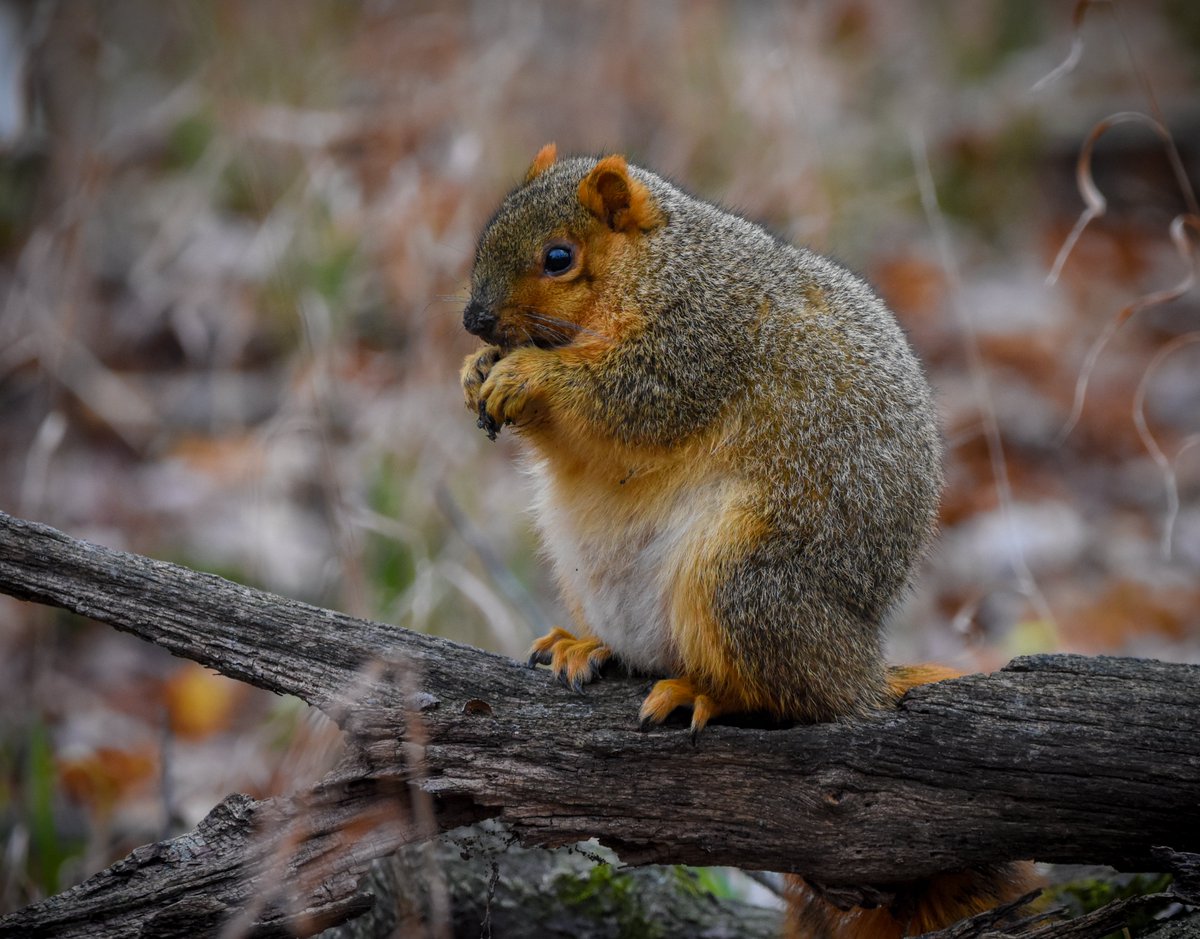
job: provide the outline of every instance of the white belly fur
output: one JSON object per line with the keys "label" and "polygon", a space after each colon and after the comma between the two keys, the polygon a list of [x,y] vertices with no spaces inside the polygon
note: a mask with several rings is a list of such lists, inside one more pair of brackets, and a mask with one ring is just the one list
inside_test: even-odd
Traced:
{"label": "white belly fur", "polygon": [[532,466],[536,487],[534,511],[545,548],[568,600],[577,602],[589,630],[606,643],[626,665],[651,673],[668,674],[678,671],[670,620],[672,604],[671,592],[680,565],[691,553],[691,548],[718,518],[726,483],[718,478],[694,478],[683,483],[655,507],[652,518],[634,509],[632,494],[609,482],[598,485],[585,495],[573,491],[570,499],[559,498],[552,479],[541,465]]}

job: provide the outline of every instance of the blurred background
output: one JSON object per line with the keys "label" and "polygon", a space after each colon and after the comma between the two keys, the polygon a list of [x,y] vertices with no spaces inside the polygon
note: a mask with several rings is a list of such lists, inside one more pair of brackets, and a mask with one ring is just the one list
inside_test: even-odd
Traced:
{"label": "blurred background", "polygon": [[[102,544],[196,567],[301,599],[517,655],[560,612],[531,531],[512,433],[490,444],[460,403],[458,363],[476,344],[460,327],[476,232],[545,141],[565,152],[620,152],[864,274],[893,307],[930,372],[944,425],[948,478],[939,543],[889,634],[892,658],[994,669],[1016,654],[1063,650],[1200,661],[1200,446],[1200,293],[1190,285],[1198,210],[1190,187],[1200,180],[1200,6],[1189,0],[1083,5],[1022,0],[633,3],[137,0],[107,3],[0,2],[0,509]],[[0,910],[64,888],[141,844],[189,828],[227,792],[280,793],[320,769],[324,738],[304,706],[217,677],[103,625],[0,597]],[[1080,176],[1108,209],[1071,240],[1084,207]],[[1152,120],[1105,120],[1135,110]]]}

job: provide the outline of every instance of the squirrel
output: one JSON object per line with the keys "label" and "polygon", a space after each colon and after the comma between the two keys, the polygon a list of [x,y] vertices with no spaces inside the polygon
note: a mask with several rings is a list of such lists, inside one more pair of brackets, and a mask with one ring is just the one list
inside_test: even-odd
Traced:
{"label": "squirrel", "polygon": [[[533,644],[529,664],[548,664],[559,679],[579,690],[612,658],[634,671],[659,676],[640,708],[642,726],[663,722],[676,708],[690,708],[692,736],[720,715],[763,711],[781,720],[818,723],[892,706],[908,688],[957,674],[937,666],[887,667],[881,652],[881,623],[905,590],[934,530],[942,485],[940,438],[928,382],[898,323],[865,283],[840,266],[708,203],[619,156],[560,158],[549,143],[483,229],[476,250],[463,326],[487,345],[467,357],[460,376],[466,403],[490,438],[510,424],[530,451],[536,521],[576,632],[556,628]],[[1018,864],[937,877],[881,909],[840,911],[798,878],[791,879],[790,931],[799,936],[896,936],[933,930],[1021,894],[1028,877]]]}

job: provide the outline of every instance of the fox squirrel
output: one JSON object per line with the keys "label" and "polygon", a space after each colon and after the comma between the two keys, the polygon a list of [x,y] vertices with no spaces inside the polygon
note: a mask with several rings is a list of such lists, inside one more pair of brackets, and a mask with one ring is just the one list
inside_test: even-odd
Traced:
{"label": "fox squirrel", "polygon": [[[479,238],[463,326],[488,344],[467,358],[461,376],[466,402],[491,438],[510,423],[531,449],[536,519],[578,634],[557,628],[534,643],[529,662],[548,664],[560,679],[579,689],[612,657],[637,671],[661,676],[641,706],[642,725],[661,722],[678,707],[690,708],[692,735],[721,714],[759,712],[807,723],[866,713],[892,703],[910,687],[954,674],[934,666],[887,668],[881,654],[881,622],[905,588],[933,530],[942,482],[939,436],[926,378],[893,316],[864,283],[831,261],[778,240],[759,227],[696,198],[620,157],[558,159],[552,143],[539,151],[524,180],[502,203]],[[933,929],[1019,894],[1023,876],[1009,867],[947,876],[937,888],[886,909],[839,912],[795,879],[790,924],[796,936],[894,936]]]}

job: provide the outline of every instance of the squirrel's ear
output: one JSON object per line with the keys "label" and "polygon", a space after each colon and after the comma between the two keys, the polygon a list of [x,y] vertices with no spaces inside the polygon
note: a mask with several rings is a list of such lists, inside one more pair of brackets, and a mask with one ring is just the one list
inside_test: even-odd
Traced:
{"label": "squirrel's ear", "polygon": [[630,175],[626,161],[622,156],[614,155],[602,158],[578,186],[579,202],[614,231],[652,230],[664,221],[663,215],[647,187]]}
{"label": "squirrel's ear", "polygon": [[539,150],[527,171],[524,182],[527,184],[531,182],[557,161],[557,151],[555,142],[549,142]]}

